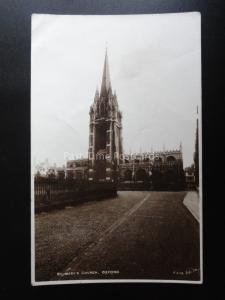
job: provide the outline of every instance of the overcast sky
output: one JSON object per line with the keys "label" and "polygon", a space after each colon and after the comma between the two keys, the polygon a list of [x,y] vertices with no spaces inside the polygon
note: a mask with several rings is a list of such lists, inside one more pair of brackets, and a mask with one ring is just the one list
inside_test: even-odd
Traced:
{"label": "overcast sky", "polygon": [[36,164],[48,158],[51,163],[55,163],[59,166],[65,163],[64,153],[68,152],[78,156],[82,155],[87,157],[88,144],[89,110],[94,98],[96,86],[100,87],[102,75],[106,44],[107,43],[109,63],[112,87],[117,93],[119,107],[123,114],[123,136],[124,152],[151,151],[179,148],[180,141],[183,146],[184,166],[190,165],[193,161],[196,123],[196,105],[200,106],[201,100],[201,78],[200,15],[196,13],[178,14],[107,16],[69,16],[36,14],[32,16],[32,70],[31,74],[32,132],[32,162]]}

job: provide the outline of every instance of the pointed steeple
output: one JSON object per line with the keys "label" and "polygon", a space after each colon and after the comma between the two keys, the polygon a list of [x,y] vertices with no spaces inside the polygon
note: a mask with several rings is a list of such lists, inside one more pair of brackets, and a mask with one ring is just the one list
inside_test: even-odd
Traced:
{"label": "pointed steeple", "polygon": [[107,96],[109,91],[112,90],[111,85],[109,69],[108,57],[107,53],[107,49],[106,47],[106,51],[104,64],[102,80],[101,91],[100,96]]}
{"label": "pointed steeple", "polygon": [[94,98],[94,102],[97,102],[99,98],[99,91],[97,86],[96,88],[95,97]]}

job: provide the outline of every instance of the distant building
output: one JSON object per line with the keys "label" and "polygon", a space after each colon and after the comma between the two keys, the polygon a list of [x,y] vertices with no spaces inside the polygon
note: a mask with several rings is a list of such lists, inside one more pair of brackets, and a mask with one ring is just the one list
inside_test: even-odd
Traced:
{"label": "distant building", "polygon": [[184,188],[184,178],[183,163],[182,152],[181,148],[178,150],[165,151],[155,152],[149,152],[136,154],[131,156],[127,155],[123,162],[120,165],[120,182],[134,183],[135,182],[148,184],[149,188],[153,188],[157,189],[164,188]]}
{"label": "distant building", "polygon": [[57,177],[56,169],[52,167],[50,167],[47,171],[46,177],[47,175],[48,178],[52,178],[52,179]]}
{"label": "distant building", "polygon": [[66,170],[66,178],[69,179],[86,180],[87,180],[88,172],[88,159],[80,159],[76,160],[71,160],[67,161]]}
{"label": "distant building", "polygon": [[65,168],[64,167],[60,168],[60,167],[56,169],[56,177],[59,179],[65,179],[66,175]]}
{"label": "distant building", "polygon": [[46,177],[48,173],[48,170],[51,168],[49,163],[48,160],[49,159],[44,159],[46,160],[40,163],[35,166],[35,176],[38,177]]}
{"label": "distant building", "polygon": [[[35,177],[38,178],[48,178],[57,179],[57,178],[61,179],[65,179],[66,172],[65,171],[65,167],[57,167],[56,164],[55,164],[51,166],[50,165],[47,160],[44,162],[37,165],[36,168]],[[47,161],[47,164],[46,162]]]}

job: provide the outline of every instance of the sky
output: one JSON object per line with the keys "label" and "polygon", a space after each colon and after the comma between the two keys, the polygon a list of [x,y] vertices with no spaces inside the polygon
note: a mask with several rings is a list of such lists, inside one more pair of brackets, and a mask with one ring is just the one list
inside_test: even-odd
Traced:
{"label": "sky", "polygon": [[31,158],[34,165],[48,159],[51,164],[56,163],[58,167],[65,164],[65,156],[87,157],[88,151],[89,121],[89,109],[94,100],[96,87],[100,88],[106,47],[108,55],[112,89],[116,90],[119,107],[123,114],[123,144],[124,152],[128,153],[178,149],[182,142],[184,166],[192,165],[195,140],[196,122],[196,106],[201,113],[201,44],[200,13],[188,13],[145,15],[89,16],[32,14],[32,21],[31,86],[31,135],[32,145]]}

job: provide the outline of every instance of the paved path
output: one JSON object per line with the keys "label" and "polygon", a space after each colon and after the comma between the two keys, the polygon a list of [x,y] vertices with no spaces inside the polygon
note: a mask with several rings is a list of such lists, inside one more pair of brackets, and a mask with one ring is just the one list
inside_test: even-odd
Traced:
{"label": "paved path", "polygon": [[189,192],[188,192],[184,199],[184,204],[189,210],[199,223],[200,219],[200,203],[198,193],[195,191],[191,191]]}
{"label": "paved path", "polygon": [[89,202],[79,206],[36,216],[36,280],[98,279],[134,279],[167,279],[190,280],[199,280],[199,224],[183,204],[186,192],[133,192],[126,191],[118,193],[118,197],[108,200]]}

